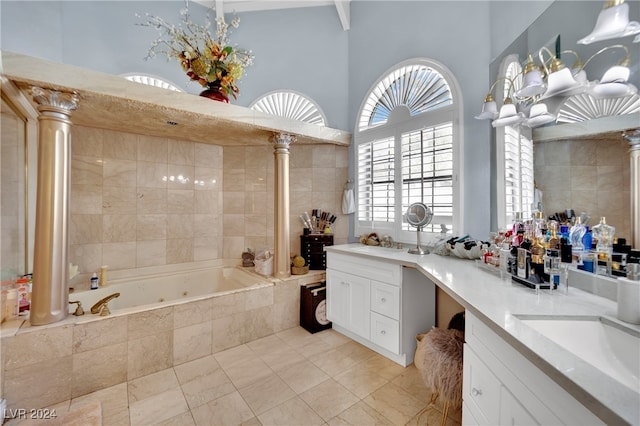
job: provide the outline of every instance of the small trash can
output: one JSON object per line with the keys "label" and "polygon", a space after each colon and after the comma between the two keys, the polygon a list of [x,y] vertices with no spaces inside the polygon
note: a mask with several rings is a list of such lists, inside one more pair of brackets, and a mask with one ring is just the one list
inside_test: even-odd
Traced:
{"label": "small trash can", "polygon": [[326,316],[326,281],[309,284],[301,286],[300,324],[304,328],[311,333],[315,333],[332,327],[331,323]]}

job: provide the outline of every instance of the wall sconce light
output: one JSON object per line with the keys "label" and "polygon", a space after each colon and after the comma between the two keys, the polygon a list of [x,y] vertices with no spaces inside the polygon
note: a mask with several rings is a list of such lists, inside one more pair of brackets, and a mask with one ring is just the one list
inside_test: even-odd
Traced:
{"label": "wall sconce light", "polygon": [[542,70],[534,61],[531,54],[529,54],[527,63],[523,71],[524,75],[523,87],[516,91],[515,94],[518,98],[534,97],[543,94],[546,90],[546,85],[543,80]]}
{"label": "wall sconce light", "polygon": [[[599,41],[628,36],[640,33],[640,23],[635,21],[629,21],[629,6],[622,0],[610,0],[605,3],[603,8],[599,14],[593,31],[588,35],[576,43],[587,45]],[[640,42],[640,38],[636,37],[633,42]]]}
{"label": "wall sconce light", "polygon": [[616,49],[621,49],[625,51],[625,55],[618,63],[607,70],[599,81],[592,82],[587,93],[598,98],[610,98],[627,96],[637,93],[637,88],[632,84],[628,82],[630,71],[629,67],[630,63],[630,53],[628,48],[624,45],[619,44],[606,47],[600,50],[590,57],[585,63],[583,68],[594,58],[607,50]]}
{"label": "wall sconce light", "polygon": [[[581,83],[577,81],[570,69],[566,67],[562,61],[553,54],[547,47],[543,46],[539,51],[539,57],[547,75],[547,89],[539,100],[557,96],[569,96],[582,93],[587,89],[586,84],[586,77],[585,82]],[[551,57],[550,65],[547,69],[547,67],[542,54],[546,51]]]}

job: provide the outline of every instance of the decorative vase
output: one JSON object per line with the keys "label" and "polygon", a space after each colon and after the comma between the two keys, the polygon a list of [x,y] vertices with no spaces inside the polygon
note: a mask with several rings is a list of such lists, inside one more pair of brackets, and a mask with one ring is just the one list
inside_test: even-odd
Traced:
{"label": "decorative vase", "polygon": [[219,85],[212,85],[214,84],[208,86],[208,88],[200,93],[200,96],[206,97],[213,100],[226,103],[229,103],[229,99],[227,95],[222,91]]}

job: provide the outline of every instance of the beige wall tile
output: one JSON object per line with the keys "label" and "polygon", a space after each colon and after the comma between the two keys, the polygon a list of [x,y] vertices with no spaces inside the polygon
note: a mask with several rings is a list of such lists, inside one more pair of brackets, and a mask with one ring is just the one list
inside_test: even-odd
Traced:
{"label": "beige wall tile", "polygon": [[97,349],[107,346],[111,346],[123,342],[127,342],[127,316],[118,317],[102,319],[98,321],[92,321],[82,324],[77,324],[73,329],[73,353],[75,354]]}
{"label": "beige wall tile", "polygon": [[236,236],[232,236],[228,237],[226,235],[223,239],[223,259],[236,259],[240,257],[242,252],[247,248],[244,237]]}
{"label": "beige wall tile", "polygon": [[104,130],[94,128],[79,126],[72,126],[71,133],[72,145],[71,143],[72,155],[77,156],[101,157],[103,154],[103,147],[105,134]]}
{"label": "beige wall tile", "polygon": [[74,156],[73,155],[71,165],[71,180],[74,184],[91,185],[102,185],[102,180],[103,172],[102,161],[100,157]]}
{"label": "beige wall tile", "polygon": [[73,326],[61,326],[29,332],[21,333],[10,338],[2,338],[2,345],[5,346],[4,351],[4,365],[7,372],[16,369],[39,363],[54,358],[60,358],[71,354],[73,334]]}
{"label": "beige wall tile", "polygon": [[168,174],[168,167],[166,163],[157,163],[141,161],[138,161],[137,166],[137,180],[136,182],[138,187],[159,188],[167,188]]}
{"label": "beige wall tile", "polygon": [[220,191],[222,184],[222,170],[210,167],[195,167],[195,174],[194,189],[199,190],[209,190]]}
{"label": "beige wall tile", "polygon": [[223,214],[223,227],[224,237],[245,236],[245,216],[242,214]]}
{"label": "beige wall tile", "polygon": [[[70,210],[71,214],[102,214],[103,204],[102,186],[98,185],[72,185],[71,190],[73,194],[70,205]],[[3,191],[3,202],[5,200]]]}
{"label": "beige wall tile", "polygon": [[153,335],[160,332],[169,331],[173,331],[173,307],[160,308],[136,313],[130,315],[128,321],[128,339],[131,340]]}
{"label": "beige wall tile", "polygon": [[[168,174],[167,187],[170,189],[186,189],[190,190],[194,189],[195,172],[195,168],[193,165],[177,164],[168,164]],[[184,144],[187,145],[193,145],[189,144]]]}
{"label": "beige wall tile", "polygon": [[252,195],[241,191],[225,191],[223,194],[223,212],[226,214],[241,214],[245,213],[245,197]]}
{"label": "beige wall tile", "polygon": [[194,234],[199,237],[215,237],[222,235],[221,229],[222,231],[221,215],[215,214],[206,215],[204,214],[194,214]]}
{"label": "beige wall tile", "polygon": [[144,135],[138,135],[137,154],[137,160],[143,162],[168,163],[168,141],[166,138]]}
{"label": "beige wall tile", "polygon": [[243,292],[245,304],[245,310],[251,310],[268,306],[273,304],[274,300],[274,287],[270,286],[271,287],[266,287]]}
{"label": "beige wall tile", "polygon": [[195,144],[191,143],[185,143],[181,141],[169,140],[168,143],[168,163],[178,165],[186,165],[193,166],[195,163]]}
{"label": "beige wall tile", "polygon": [[223,149],[223,153],[224,169],[244,169],[247,156],[245,147],[241,146],[225,146]]}
{"label": "beige wall tile", "polygon": [[194,147],[195,153],[195,166],[213,168],[222,169],[223,165],[223,147],[215,145],[206,144],[200,143],[196,143]]}
{"label": "beige wall tile", "polygon": [[176,329],[180,328],[205,322],[210,322],[212,318],[212,302],[213,298],[207,298],[209,299],[200,300],[182,304],[175,305],[174,308],[173,328]]}
{"label": "beige wall tile", "polygon": [[216,237],[195,237],[194,240],[194,251],[193,256],[195,261],[211,260],[221,258],[220,253],[222,253],[221,247],[222,243],[220,239]]}
{"label": "beige wall tile", "polygon": [[223,173],[223,187],[222,185],[224,191],[245,191],[245,169],[230,169],[227,165],[225,160],[225,167]]}
{"label": "beige wall tile", "polygon": [[245,147],[245,151],[244,154],[245,158],[244,167],[248,169],[262,169],[266,170],[269,163],[273,163],[274,159],[274,150],[272,146],[254,146],[250,147]]}
{"label": "beige wall tile", "polygon": [[165,240],[167,234],[166,230],[167,226],[167,214],[157,214],[153,215],[149,214],[147,215],[137,215],[136,234],[136,238],[138,241],[159,240]]}
{"label": "beige wall tile", "polygon": [[177,365],[203,357],[212,354],[212,325],[211,321],[205,322],[175,329],[173,339],[173,360],[175,365]]}
{"label": "beige wall tile", "polygon": [[103,186],[126,187],[135,187],[137,176],[137,165],[136,161],[115,159],[108,159],[103,162]]}
{"label": "beige wall tile", "polygon": [[104,145],[103,150],[104,158],[110,159],[135,160],[137,159],[137,140],[138,136],[135,134],[109,130],[104,130]]}
{"label": "beige wall tile", "polygon": [[96,271],[103,263],[103,244],[99,243],[95,243],[93,244],[84,244],[70,245],[69,250],[69,258],[71,263],[78,265],[79,271],[81,272]]}
{"label": "beige wall tile", "polygon": [[168,214],[167,217],[167,223],[166,232],[167,238],[192,238],[194,235],[194,216],[190,214]]}
{"label": "beige wall tile", "polygon": [[73,354],[73,368],[72,397],[80,396],[121,383],[127,380],[127,342],[123,342],[114,345],[110,345],[80,353]]}
{"label": "beige wall tile", "polygon": [[[245,193],[244,204],[244,214],[263,214],[269,207],[268,202],[269,198],[266,192],[249,192]],[[270,200],[269,202],[271,205],[272,203]],[[226,201],[225,203],[225,209],[226,207]]]}
{"label": "beige wall tile", "polygon": [[195,191],[194,195],[193,204],[193,212],[200,214],[214,214],[222,210],[221,206],[219,202],[219,195],[217,191]]}
{"label": "beige wall tile", "polygon": [[97,214],[70,214],[69,235],[70,244],[84,244],[101,242],[103,233],[102,226],[102,216]]}
{"label": "beige wall tile", "polygon": [[103,187],[103,206],[102,214],[136,214],[136,205],[138,197],[135,187],[107,187]]}
{"label": "beige wall tile", "polygon": [[222,295],[211,298],[211,319],[218,319],[226,317],[229,317],[234,314],[245,310],[245,300],[242,296],[243,292],[239,293],[235,293]]}
{"label": "beige wall tile", "polygon": [[313,146],[309,145],[294,145],[291,149],[290,163],[290,167],[292,168],[311,169],[313,166]]}
{"label": "beige wall tile", "polygon": [[144,337],[139,339],[129,340],[128,344],[127,373],[127,379],[129,380],[150,374],[164,369],[169,368],[173,365],[173,331],[166,331]]}
{"label": "beige wall tile", "polygon": [[184,214],[195,213],[194,204],[194,190],[180,190],[170,189],[167,193],[167,213],[174,214]]}
{"label": "beige wall tile", "polygon": [[181,239],[170,239],[166,240],[166,263],[169,264],[193,262],[193,238],[183,238]]}
{"label": "beige wall tile", "polygon": [[28,409],[46,407],[71,398],[72,367],[73,361],[71,354],[62,357],[50,356],[46,360],[30,365],[22,365],[17,368],[5,371],[4,378],[3,396],[7,401],[7,408],[13,409],[20,408]]}
{"label": "beige wall tile", "polygon": [[244,318],[243,313],[239,313],[219,318],[212,320],[212,353],[216,353],[236,346],[243,343],[242,339],[243,323]]}
{"label": "beige wall tile", "polygon": [[255,169],[251,168],[247,168],[245,171],[245,191],[252,192],[262,192],[266,191],[267,180],[266,177],[267,171],[265,168]]}
{"label": "beige wall tile", "polygon": [[115,242],[131,242],[136,241],[137,237],[136,229],[137,229],[137,215],[103,215],[103,232],[102,241],[106,243]]}
{"label": "beige wall tile", "polygon": [[270,335],[274,333],[274,306],[272,305],[271,305],[245,312],[244,315],[242,337],[244,343],[263,337]]}
{"label": "beige wall tile", "polygon": [[145,267],[166,264],[166,248],[167,240],[154,240],[152,241],[138,241],[136,244],[136,267]]}
{"label": "beige wall tile", "polygon": [[597,166],[597,173],[596,177],[597,183],[596,187],[598,191],[622,191],[624,187],[624,182],[629,182],[628,178],[623,181],[623,175],[620,168],[615,166]]}
{"label": "beige wall tile", "polygon": [[247,237],[267,237],[267,216],[259,214],[255,214],[253,215],[244,215],[244,224],[243,235]]}
{"label": "beige wall tile", "polygon": [[137,204],[137,214],[165,214],[167,211],[167,189],[142,187],[138,187],[135,197]]}
{"label": "beige wall tile", "polygon": [[136,262],[137,244],[134,242],[124,242],[122,243],[107,243],[103,244],[102,264],[107,264],[112,270],[136,268]]}
{"label": "beige wall tile", "polygon": [[572,165],[595,166],[597,161],[597,148],[599,144],[597,140],[572,140],[574,141],[561,142],[557,141],[548,143],[568,143],[570,146],[570,156]]}
{"label": "beige wall tile", "polygon": [[587,190],[595,188],[597,183],[597,176],[591,172],[592,166],[578,166],[572,165],[570,168],[571,177],[570,186],[571,190]]}

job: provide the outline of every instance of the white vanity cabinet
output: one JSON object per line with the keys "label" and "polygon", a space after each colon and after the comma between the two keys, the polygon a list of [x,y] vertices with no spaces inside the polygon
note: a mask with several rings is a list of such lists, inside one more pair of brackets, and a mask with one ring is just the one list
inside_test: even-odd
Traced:
{"label": "white vanity cabinet", "polygon": [[604,423],[516,350],[478,318],[467,311],[466,316],[463,370],[463,424],[498,425],[496,424],[527,425],[537,424],[544,425],[571,424],[598,425]]}
{"label": "white vanity cabinet", "polygon": [[326,279],[327,285],[327,318],[332,321],[334,330],[346,335],[405,367],[412,363],[416,347],[416,335],[427,331],[435,325],[435,285],[415,269],[403,267],[399,264],[374,258],[328,251]]}

